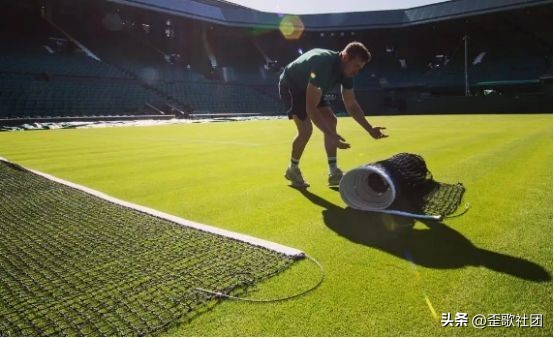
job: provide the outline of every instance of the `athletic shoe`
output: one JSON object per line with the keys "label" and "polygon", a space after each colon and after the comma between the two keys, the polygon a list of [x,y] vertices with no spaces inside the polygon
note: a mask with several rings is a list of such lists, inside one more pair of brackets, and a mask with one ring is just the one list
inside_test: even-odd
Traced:
{"label": "athletic shoe", "polygon": [[284,175],[284,176],[287,180],[291,181],[291,185],[298,188],[309,187],[310,185],[304,179],[298,167],[294,168],[288,167]]}
{"label": "athletic shoe", "polygon": [[338,186],[343,176],[343,172],[338,168],[336,168],[336,169],[332,171],[333,172],[329,174],[328,179],[328,185],[331,186]]}

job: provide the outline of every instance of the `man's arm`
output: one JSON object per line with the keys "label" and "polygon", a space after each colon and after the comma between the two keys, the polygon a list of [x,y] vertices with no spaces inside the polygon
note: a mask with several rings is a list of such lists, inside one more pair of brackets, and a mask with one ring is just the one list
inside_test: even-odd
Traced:
{"label": "man's arm", "polygon": [[344,104],[347,111],[359,125],[363,127],[372,137],[377,138],[385,137],[389,136],[381,133],[381,129],[387,129],[383,127],[373,127],[366,119],[363,111],[359,105],[355,97],[354,90],[352,89],[346,89],[342,86],[341,91]]}
{"label": "man's arm", "polygon": [[327,125],[320,114],[318,113],[317,108],[322,96],[321,90],[317,87],[310,83],[309,82],[307,86],[306,97],[306,112],[311,121],[315,124],[317,128],[321,130],[324,134],[333,135],[337,135]]}

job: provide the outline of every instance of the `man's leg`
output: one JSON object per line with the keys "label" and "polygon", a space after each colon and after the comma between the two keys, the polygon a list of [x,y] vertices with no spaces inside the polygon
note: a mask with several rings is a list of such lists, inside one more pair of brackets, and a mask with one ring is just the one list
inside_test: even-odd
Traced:
{"label": "man's leg", "polygon": [[293,141],[292,146],[291,158],[299,161],[308,142],[312,134],[313,129],[311,120],[308,117],[302,120],[295,115],[293,115],[293,119],[295,123],[297,130],[297,134]]}
{"label": "man's leg", "polygon": [[[343,175],[342,171],[337,167],[337,148],[336,146],[327,135],[324,135],[324,142],[329,168],[329,172],[328,183],[333,186],[338,185]],[[324,120],[331,129],[336,132],[337,123],[337,119],[330,107],[326,106],[317,108]]]}
{"label": "man's leg", "polygon": [[307,187],[309,185],[303,178],[299,168],[298,167],[300,159],[307,144],[312,134],[313,129],[311,120],[306,117],[303,121],[295,115],[292,115],[294,121],[297,129],[297,134],[292,143],[291,160],[290,165],[285,174],[286,178],[291,181],[293,186],[298,187]]}
{"label": "man's leg", "polygon": [[[336,132],[337,123],[337,119],[333,112],[331,108],[327,106],[323,107],[319,107],[318,109],[320,113],[324,120],[331,129]],[[324,139],[325,149],[328,157],[336,158],[337,152],[337,147],[331,141],[328,135],[324,135]]]}

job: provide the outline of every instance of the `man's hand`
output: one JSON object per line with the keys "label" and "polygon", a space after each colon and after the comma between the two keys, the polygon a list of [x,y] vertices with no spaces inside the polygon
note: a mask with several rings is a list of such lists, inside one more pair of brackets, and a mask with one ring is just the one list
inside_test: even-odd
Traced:
{"label": "man's hand", "polygon": [[372,127],[369,131],[369,133],[374,139],[378,139],[387,137],[389,136],[384,134],[380,131],[387,128],[383,127]]}
{"label": "man's hand", "polygon": [[334,134],[336,135],[330,135],[332,141],[337,148],[342,149],[348,149],[350,148],[350,144],[346,142],[346,141],[343,137],[338,134]]}

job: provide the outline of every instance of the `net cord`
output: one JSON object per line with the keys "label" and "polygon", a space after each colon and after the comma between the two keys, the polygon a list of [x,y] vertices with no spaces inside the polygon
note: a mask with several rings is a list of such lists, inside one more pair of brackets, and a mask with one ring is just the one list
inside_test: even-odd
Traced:
{"label": "net cord", "polygon": [[320,276],[317,282],[311,287],[305,290],[298,293],[280,298],[268,299],[257,299],[235,296],[212,290],[209,290],[201,288],[194,288],[199,292],[206,294],[208,294],[220,299],[222,298],[232,300],[249,302],[256,303],[263,303],[280,302],[289,300],[300,297],[309,293],[318,288],[323,282],[325,278],[325,271],[320,263],[315,259],[309,255],[305,254],[305,258],[306,258],[316,264],[320,272]]}

